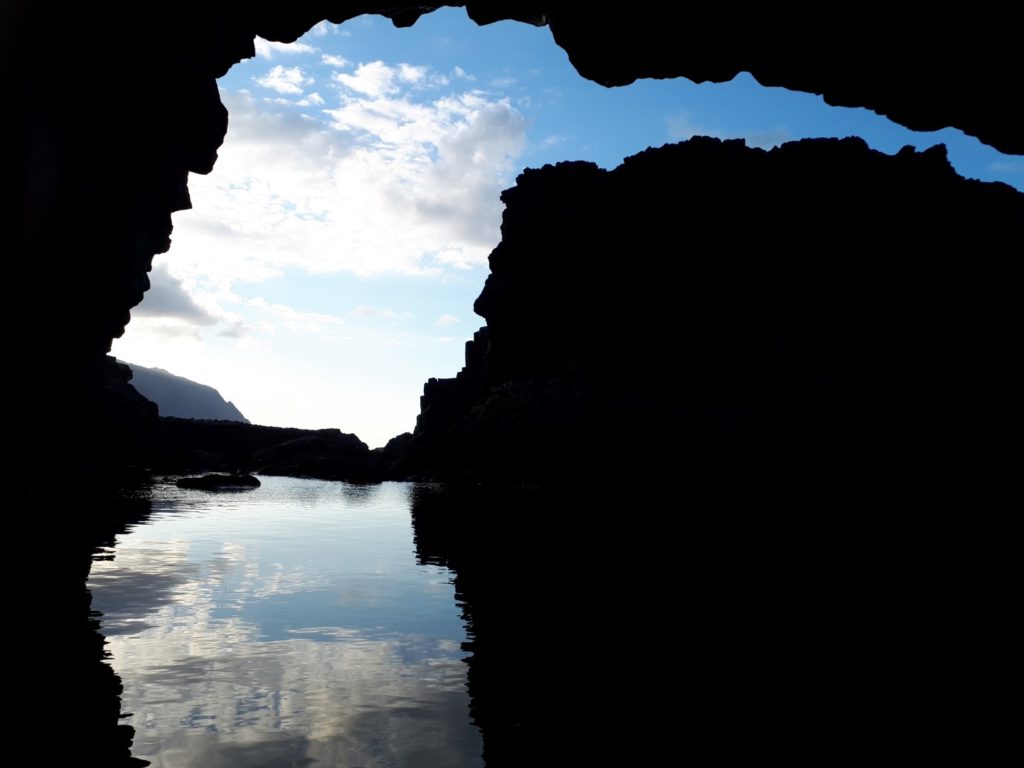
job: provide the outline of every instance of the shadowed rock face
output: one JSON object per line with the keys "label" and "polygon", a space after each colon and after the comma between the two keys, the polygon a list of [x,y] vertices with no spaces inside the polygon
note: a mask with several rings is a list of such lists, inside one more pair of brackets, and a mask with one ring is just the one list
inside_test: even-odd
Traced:
{"label": "shadowed rock face", "polygon": [[952,172],[941,147],[920,153],[908,148],[893,157],[871,150],[859,139],[801,141],[767,151],[705,138],[644,151],[609,173],[590,163],[566,163],[524,172],[506,193],[501,242],[489,257],[492,272],[475,306],[488,325],[467,347],[467,366],[457,379],[428,382],[412,454],[425,472],[542,486],[561,477],[628,470],[700,477],[727,475],[734,486],[756,477],[792,489],[856,476],[859,489],[893,483],[908,491],[942,488],[983,467],[1020,466],[1019,437],[1024,421],[1018,395],[1024,384],[1013,354],[1021,318],[1015,295],[1016,247],[1024,220],[1024,196],[1005,185],[966,181]]}
{"label": "shadowed rock face", "polygon": [[[1007,188],[958,180],[936,152],[885,158],[855,142],[802,142],[767,153],[707,141],[641,155],[612,173],[576,163],[525,174],[507,199],[505,235],[479,306],[490,330],[476,339],[461,385],[436,384],[428,394],[417,441],[466,474],[544,484],[559,474],[649,468],[745,472],[799,468],[799,480],[833,490],[824,503],[869,480],[899,474],[904,489],[940,491],[952,479],[978,480],[978,492],[993,488],[991,474],[1020,462],[1019,296],[1013,268],[1022,229],[1020,196]],[[387,12],[400,25],[441,4],[315,1],[221,13],[150,3],[145,16],[95,4],[63,7],[17,0],[0,5],[0,81],[7,99],[0,134],[11,197],[0,213],[5,342],[17,466],[78,452],[95,462],[94,444],[115,445],[119,460],[137,455],[157,417],[103,356],[146,290],[151,259],[168,248],[172,212],[189,207],[187,173],[209,173],[228,122],[214,80],[253,51],[253,35],[290,41],[325,16],[336,22],[364,12]],[[976,4],[955,17],[886,10],[794,19],[786,10],[634,3],[617,12],[561,2],[468,2],[469,15],[483,23],[507,17],[547,24],[582,74],[606,85],[672,75],[719,82],[747,69],[763,83],[822,93],[830,103],[867,106],[915,129],[957,126],[1005,152],[1024,154],[1016,25]],[[972,628],[1010,603],[977,603],[1003,575],[965,586],[943,555],[970,573],[991,573],[960,555],[1009,536],[976,529],[934,543],[904,519],[896,537],[885,520],[873,532],[896,554],[927,549],[934,561],[881,570],[850,547],[841,606],[867,604],[858,582],[870,568],[880,595],[902,589],[861,626],[838,611],[820,621],[821,606],[836,606],[836,593],[817,571],[833,554],[826,545],[865,523],[840,520],[827,531],[769,520],[778,539],[810,542],[798,567],[765,585],[761,571],[707,570],[687,574],[699,587],[725,577],[754,607],[718,600],[712,611],[743,618],[732,635],[705,637],[700,648],[725,649],[725,663],[706,671],[719,698],[694,703],[699,718],[732,701],[715,676],[721,669],[753,691],[758,711],[780,711],[774,691],[795,689],[775,650],[792,639],[790,657],[832,664],[822,683],[812,668],[795,693],[810,703],[847,690],[858,719],[817,751],[859,743],[884,703],[888,730],[903,732],[911,704],[960,689],[935,676],[954,659],[993,659],[992,647],[935,646],[955,622]],[[87,599],[81,589],[87,542],[103,539],[105,505],[80,505],[74,487],[65,509],[74,526],[53,557],[63,589],[42,603],[36,589],[12,613],[56,639],[21,668],[50,670],[39,695],[27,680],[28,712],[42,712],[56,698],[86,732],[116,728],[115,679],[94,664],[100,650],[94,638],[78,643],[94,673],[39,664],[65,660]],[[514,634],[529,595],[555,596],[574,610],[544,606],[556,630],[570,625],[569,653],[599,635],[601,653],[615,644],[593,594],[621,586],[577,579],[483,589],[501,561],[467,529],[476,562],[462,563],[462,589],[499,596],[476,601],[473,619],[488,640]],[[517,694],[529,678],[494,650],[481,654],[474,669],[478,715],[489,719],[479,680],[495,673],[514,687],[509,711],[529,712],[530,700]],[[585,552],[605,552],[574,535],[536,542],[548,515],[521,520],[519,533],[498,543],[522,554],[544,544],[544,563],[557,562],[567,540]],[[568,669],[568,704],[592,713],[598,700],[584,663]],[[963,726],[947,711],[909,747],[941,743]],[[654,626],[644,658],[674,663],[674,640]],[[880,695],[863,705],[849,682],[873,670]],[[545,734],[560,701],[548,695],[530,734]],[[13,519],[55,502],[42,482]],[[611,716],[576,729],[592,752]],[[514,718],[503,735],[527,756],[541,738],[520,739]],[[717,721],[715,749],[736,735],[730,713]],[[929,631],[897,636],[892,628],[921,614]],[[624,280],[618,262],[647,264],[644,282]],[[535,648],[522,659],[557,675],[550,655]],[[675,732],[675,716],[642,717],[658,733]],[[809,617],[806,633],[778,632],[796,614]],[[913,580],[937,572],[948,581],[923,592]],[[1006,670],[992,668],[953,674],[999,680]],[[759,552],[761,529],[744,527],[748,551]],[[103,750],[126,760],[124,732]],[[49,745],[55,734],[39,729],[25,741]],[[979,702],[986,692],[966,691],[950,700]],[[834,657],[824,639],[849,636]],[[707,537],[690,535],[688,547],[707,551]],[[108,688],[106,705],[95,708],[92,691]],[[777,604],[810,583],[808,598]],[[716,551],[735,552],[732,538],[720,537]],[[781,734],[786,754],[801,734]],[[847,469],[845,484],[829,482],[838,467]],[[620,658],[603,654],[595,663],[615,666]],[[891,664],[871,668],[880,650]],[[948,524],[931,516],[929,533]],[[754,732],[758,747],[773,733]]]}
{"label": "shadowed rock face", "polygon": [[139,393],[157,404],[161,415],[182,418],[223,420],[250,423],[233,403],[225,400],[219,392],[212,387],[170,373],[160,368],[148,368],[134,364],[128,364],[132,371],[131,384]]}
{"label": "shadowed rock face", "polygon": [[[18,330],[8,354],[28,368],[61,379],[62,384],[40,384],[37,376],[22,395],[43,402],[89,386],[88,369],[123,330],[130,308],[142,299],[152,256],[168,249],[172,212],[189,207],[187,173],[209,173],[228,122],[214,81],[236,61],[253,55],[253,34],[277,40],[292,40],[322,18],[340,21],[365,12],[382,12],[402,25],[443,4],[299,1],[282,8],[201,13],[172,5],[149,7],[146,19],[95,5],[52,11],[36,3],[12,2],[0,12],[0,76],[10,107],[2,128],[9,184],[18,191],[0,215],[0,249],[5,255],[3,278],[11,293],[6,327]],[[866,105],[915,128],[959,127],[1008,152],[1024,152],[1022,118],[1011,106],[1016,83],[1014,26],[974,7],[971,14],[922,16],[892,11],[827,22],[777,10],[737,13],[729,7],[687,7],[671,10],[652,3],[634,4],[621,13],[559,2],[468,2],[467,13],[482,23],[508,18],[547,24],[583,75],[606,84],[624,84],[638,77],[686,76],[698,80],[725,80],[746,69],[764,83],[821,92],[833,103]],[[955,55],[962,43],[980,40],[970,56]],[[78,52],[88,47],[88,77]]]}
{"label": "shadowed rock face", "polygon": [[162,418],[160,422],[161,434],[157,464],[164,472],[201,472],[211,470],[234,472],[255,472],[266,475],[281,475],[361,482],[379,481],[385,473],[386,467],[380,452],[372,452],[355,435],[343,433],[336,429],[310,430],[264,426],[228,421]]}
{"label": "shadowed rock face", "polygon": [[148,764],[129,755],[135,729],[121,722],[121,681],[105,659],[104,637],[99,633],[99,615],[91,607],[91,595],[85,585],[94,553],[106,550],[100,557],[109,558],[116,536],[148,517],[152,509],[144,486],[127,493],[124,478],[119,479],[115,491],[93,476],[52,479],[36,488],[17,488],[13,499],[8,497],[7,546],[22,555],[8,563],[9,581],[14,586],[6,590],[4,607],[9,619],[6,632],[11,648],[5,671],[12,703],[25,715],[16,736],[32,756],[28,762],[69,762],[122,768],[138,768]]}

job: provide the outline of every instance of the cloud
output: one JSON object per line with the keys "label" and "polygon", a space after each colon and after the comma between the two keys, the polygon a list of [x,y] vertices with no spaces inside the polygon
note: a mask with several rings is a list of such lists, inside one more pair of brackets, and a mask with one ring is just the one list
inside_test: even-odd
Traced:
{"label": "cloud", "polygon": [[314,92],[303,98],[298,100],[281,97],[269,97],[262,99],[265,102],[284,105],[308,107],[311,106],[322,106],[325,102],[318,92]]}
{"label": "cloud", "polygon": [[[154,266],[149,276],[151,285],[140,305],[132,310],[133,317],[156,317],[176,320],[188,325],[211,325],[217,322],[217,318],[198,304],[186,290],[182,281],[172,276],[164,262]],[[173,327],[178,324],[172,324],[168,327]]]}
{"label": "cloud", "polygon": [[435,321],[435,325],[442,326],[451,326],[459,323],[459,319],[452,315],[448,314],[444,314]]}
{"label": "cloud", "polygon": [[202,341],[202,335],[198,326],[191,322],[176,318],[170,318],[135,315],[128,326],[133,338],[156,337],[166,340],[188,340],[198,342]]}
{"label": "cloud", "polygon": [[423,66],[413,66],[406,63],[401,63],[398,67],[398,77],[402,82],[409,83],[420,83],[425,77],[427,72],[427,68]]}
{"label": "cloud", "polygon": [[321,56],[321,62],[322,64],[334,67],[341,68],[349,66],[350,62],[346,59],[340,56],[325,54]]}
{"label": "cloud", "polygon": [[226,338],[239,339],[245,338],[251,332],[251,328],[240,321],[232,323],[218,332],[218,336]]}
{"label": "cloud", "polygon": [[428,68],[424,66],[415,66],[405,63],[401,63],[394,67],[388,65],[379,60],[373,62],[360,64],[354,74],[336,73],[333,77],[336,82],[348,89],[372,98],[378,98],[398,93],[406,86],[447,85],[451,82],[449,77],[431,71],[428,78]]}
{"label": "cloud", "polygon": [[334,75],[334,80],[349,89],[373,98],[378,98],[387,94],[395,93],[399,87],[395,84],[396,70],[380,61],[376,61],[365,64],[360,64],[354,74],[338,73]]}
{"label": "cloud", "polygon": [[476,91],[441,98],[427,105],[403,99],[382,97],[370,100],[351,100],[341,108],[324,111],[333,118],[332,126],[341,131],[358,132],[369,146],[354,156],[350,164],[360,166],[359,175],[378,176],[389,181],[386,193],[390,203],[402,205],[405,217],[412,213],[420,220],[440,226],[456,236],[438,248],[436,262],[444,264],[480,263],[486,255],[470,245],[493,247],[497,240],[494,224],[500,220],[500,177],[512,175],[514,159],[522,153],[525,142],[525,118],[504,99],[494,100]]}
{"label": "cloud", "polygon": [[277,65],[262,77],[254,79],[258,84],[285,94],[302,94],[304,87],[311,85],[315,82],[313,78],[305,75],[299,67],[286,68],[281,65]]}
{"label": "cloud", "polygon": [[278,303],[270,303],[261,297],[245,300],[248,306],[267,312],[281,319],[286,327],[290,329],[323,333],[329,327],[343,325],[344,319],[329,314],[301,311],[287,305]]}
{"label": "cloud", "polygon": [[319,50],[314,47],[302,42],[284,43],[266,40],[257,36],[254,41],[255,49],[257,55],[265,59],[272,59],[275,54],[293,55],[296,54],[313,53]]}
{"label": "cloud", "polygon": [[174,214],[174,242],[171,254],[177,273],[193,276],[199,287],[219,303],[236,282],[257,283],[294,271],[302,273],[349,273],[363,276],[389,274],[430,276],[481,265],[500,238],[501,205],[499,194],[511,182],[525,146],[526,119],[507,100],[451,86],[435,92],[436,73],[427,67],[378,65],[357,68],[358,88],[322,93],[331,104],[312,114],[296,114],[294,101],[279,106],[240,92],[221,92],[230,114],[229,131],[212,174],[189,178],[194,209]]}
{"label": "cloud", "polygon": [[[368,561],[357,538],[322,534],[295,556],[295,548],[278,547],[251,522],[232,531],[212,550],[197,537],[153,526],[146,534],[120,536],[114,559],[94,562],[88,581],[95,608],[102,612],[111,664],[121,677],[127,721],[135,727],[133,753],[160,762],[154,755],[203,755],[203,765],[442,765],[478,763],[482,747],[479,730],[469,720],[462,630],[454,616],[453,586],[428,574],[402,586],[410,599],[428,608],[438,604],[437,621],[419,632],[400,623],[382,628],[376,618],[384,591],[380,584],[354,580],[349,590],[337,588],[331,563]],[[265,601],[299,593],[325,596],[324,604],[314,603],[290,626],[266,620]],[[303,511],[315,520],[327,519],[323,511],[349,501],[336,492],[319,494],[316,483],[303,487]],[[385,489],[378,508],[404,510],[409,502]],[[189,510],[189,502],[165,491],[161,503],[174,509]],[[385,574],[405,567],[404,560],[383,560]]]}

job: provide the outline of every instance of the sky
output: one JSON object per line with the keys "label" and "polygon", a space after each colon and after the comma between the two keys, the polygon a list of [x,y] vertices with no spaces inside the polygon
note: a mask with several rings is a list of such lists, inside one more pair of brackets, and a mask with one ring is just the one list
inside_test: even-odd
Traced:
{"label": "sky", "polygon": [[[1003,155],[958,131],[913,132],[865,110],[828,107],[820,97],[760,86],[745,73],[728,83],[698,85],[686,80],[646,80],[609,90],[580,78],[546,29],[509,21],[479,28],[459,9],[443,9],[423,17],[411,29],[396,29],[383,17],[364,16],[337,26],[322,22],[292,45],[256,40],[256,57],[238,64],[218,82],[229,115],[229,129],[212,174],[189,176],[193,210],[175,213],[171,250],[154,258],[151,288],[112,352],[121,360],[165,370],[215,387],[253,423],[352,431],[373,448],[414,427],[424,382],[431,377],[453,377],[463,365],[464,342],[485,322],[471,311],[487,275],[487,255],[500,239],[501,193],[522,169],[565,160],[590,160],[608,169],[645,148],[700,135],[742,139],[762,149],[803,137],[859,135],[875,148],[890,154],[909,144],[923,149],[944,142],[953,166],[965,177],[1006,182],[1024,191],[1024,158]],[[607,254],[625,269],[643,269],[635,255]]]}

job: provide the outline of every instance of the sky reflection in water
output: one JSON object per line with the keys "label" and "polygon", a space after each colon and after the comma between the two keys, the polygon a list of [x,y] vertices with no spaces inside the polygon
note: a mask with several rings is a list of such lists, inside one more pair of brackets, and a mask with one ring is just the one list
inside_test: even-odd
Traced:
{"label": "sky reflection in water", "polygon": [[480,766],[481,740],[469,718],[464,653],[459,648],[466,635],[446,568],[416,564],[409,512],[411,485],[396,483],[365,487],[289,478],[262,478],[263,488],[243,494],[217,495],[160,486],[154,495],[152,519],[118,539],[112,559],[95,561],[89,583],[115,669],[125,683],[122,706],[136,730],[134,753],[161,768],[233,766]]}

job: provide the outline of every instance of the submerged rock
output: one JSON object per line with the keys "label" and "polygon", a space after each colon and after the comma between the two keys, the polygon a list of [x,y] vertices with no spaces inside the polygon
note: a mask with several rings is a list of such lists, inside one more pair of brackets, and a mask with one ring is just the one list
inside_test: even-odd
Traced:
{"label": "submerged rock", "polygon": [[260,487],[261,483],[257,478],[251,475],[237,475],[212,473],[201,476],[180,478],[176,483],[179,488],[212,491],[240,491]]}

